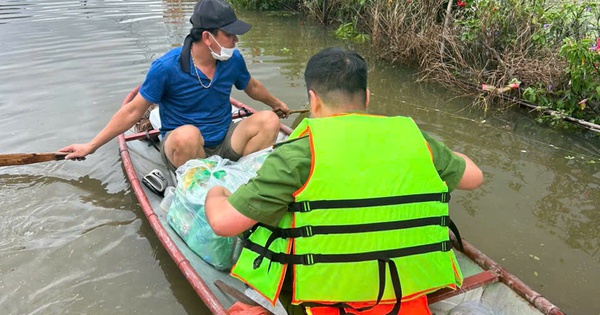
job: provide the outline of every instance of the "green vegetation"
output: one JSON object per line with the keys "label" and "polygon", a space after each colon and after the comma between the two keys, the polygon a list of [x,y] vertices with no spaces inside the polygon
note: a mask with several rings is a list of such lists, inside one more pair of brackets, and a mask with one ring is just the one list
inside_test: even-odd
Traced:
{"label": "green vegetation", "polygon": [[289,1],[267,0],[232,0],[231,3],[238,6],[254,10],[276,10],[293,8],[297,8],[297,1]]}
{"label": "green vegetation", "polygon": [[353,41],[369,41],[375,54],[384,60],[420,66],[422,80],[439,82],[452,90],[471,95],[476,91],[479,95],[475,102],[487,108],[491,105],[501,105],[505,99],[514,99],[551,110],[553,114],[539,119],[555,124],[565,116],[583,119],[595,124],[600,123],[600,4],[596,1],[564,0],[301,0],[232,0],[239,4],[262,9],[277,9],[286,8],[299,11],[325,24],[334,26],[336,36]]}
{"label": "green vegetation", "polygon": [[369,41],[370,38],[369,35],[362,33],[358,33],[355,22],[346,23],[342,24],[336,29],[335,34],[337,38],[351,40],[356,42],[363,43]]}

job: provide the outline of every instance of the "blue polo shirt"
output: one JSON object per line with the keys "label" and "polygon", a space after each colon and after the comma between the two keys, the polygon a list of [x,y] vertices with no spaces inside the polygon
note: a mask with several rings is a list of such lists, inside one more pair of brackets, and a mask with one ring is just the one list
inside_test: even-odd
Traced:
{"label": "blue polo shirt", "polygon": [[140,93],[147,101],[158,104],[160,108],[161,130],[162,135],[183,125],[194,125],[199,129],[205,141],[205,147],[215,146],[223,141],[231,121],[231,107],[230,98],[232,86],[240,90],[246,89],[251,77],[241,54],[237,49],[228,61],[217,61],[216,69],[212,82],[199,70],[197,72],[204,86],[211,86],[207,89],[200,85],[191,57],[189,61],[191,70],[188,74],[181,69],[179,62],[182,46],[172,50],[153,62],[140,89]]}

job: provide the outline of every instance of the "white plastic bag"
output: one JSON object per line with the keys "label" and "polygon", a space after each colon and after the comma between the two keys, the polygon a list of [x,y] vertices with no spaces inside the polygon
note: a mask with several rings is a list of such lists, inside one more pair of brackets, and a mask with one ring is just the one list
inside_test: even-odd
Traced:
{"label": "white plastic bag", "polygon": [[457,305],[447,315],[494,315],[494,311],[479,301],[467,301]]}
{"label": "white plastic bag", "polygon": [[242,247],[240,238],[234,237],[221,237],[214,234],[206,219],[204,207],[205,198],[209,189],[215,186],[223,186],[233,193],[240,186],[256,175],[256,172],[272,149],[266,149],[241,158],[237,163],[217,156],[212,156],[208,158],[190,160],[176,170],[178,182],[173,200],[168,212],[167,220],[170,225],[194,252],[198,254],[203,260],[220,270],[227,270],[231,268],[239,256]]}

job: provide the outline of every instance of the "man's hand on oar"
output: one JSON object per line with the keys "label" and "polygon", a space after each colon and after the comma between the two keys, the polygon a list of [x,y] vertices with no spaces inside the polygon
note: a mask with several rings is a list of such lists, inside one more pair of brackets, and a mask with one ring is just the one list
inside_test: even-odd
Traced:
{"label": "man's hand on oar", "polygon": [[273,111],[281,118],[285,118],[289,117],[289,115],[297,113],[304,113],[309,112],[309,109],[290,110],[286,113],[284,112],[280,109],[277,109]]}
{"label": "man's hand on oar", "polygon": [[280,118],[287,118],[289,115],[289,110],[285,111],[283,109],[279,108],[275,109],[272,111],[275,112],[278,116]]}
{"label": "man's hand on oar", "polygon": [[59,150],[59,152],[67,153],[66,154],[65,159],[70,159],[80,161],[85,160],[87,155],[91,154],[95,152],[95,149],[89,144],[73,144]]}

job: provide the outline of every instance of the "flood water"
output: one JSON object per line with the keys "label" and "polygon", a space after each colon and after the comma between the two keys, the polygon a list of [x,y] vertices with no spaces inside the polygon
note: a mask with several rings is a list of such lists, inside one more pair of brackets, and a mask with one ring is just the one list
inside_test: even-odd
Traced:
{"label": "flood water", "polygon": [[[600,192],[600,138],[580,131],[556,131],[535,124],[524,110],[482,112],[469,106],[470,102],[432,85],[415,83],[414,71],[370,60],[371,113],[413,116],[419,126],[457,151],[464,152],[480,165],[485,175],[485,183],[478,191],[453,193],[451,214],[463,237],[570,314],[600,314]],[[83,162],[64,161],[0,168],[0,314],[209,314],[145,221],[122,169],[116,141],[111,141]],[[123,0],[72,1],[0,0],[0,153],[54,151],[73,142],[87,142],[103,128],[131,88],[142,83],[150,63],[183,40],[190,27],[188,20],[195,1]],[[237,16],[253,25],[251,32],[241,37],[238,45],[252,74],[292,108],[301,108],[307,100],[301,73],[309,57],[323,47],[348,44],[336,41],[327,30],[300,17],[240,11]],[[238,91],[233,95],[252,106],[263,108]],[[368,47],[354,47],[370,59]],[[282,121],[291,126],[295,117]]]}

